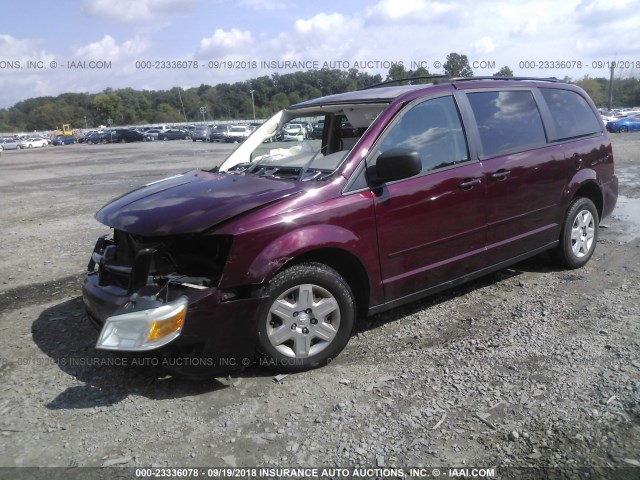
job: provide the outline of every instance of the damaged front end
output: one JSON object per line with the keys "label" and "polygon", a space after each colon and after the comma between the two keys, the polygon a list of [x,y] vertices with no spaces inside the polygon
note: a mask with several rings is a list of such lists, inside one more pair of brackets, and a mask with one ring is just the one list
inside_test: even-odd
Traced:
{"label": "damaged front end", "polygon": [[[251,320],[244,325],[236,321],[239,317],[252,318],[260,298],[237,299],[232,292],[221,293],[218,288],[232,242],[232,236],[200,234],[187,234],[163,237],[146,237],[132,234],[116,229],[112,235],[106,235],[98,239],[91,257],[83,287],[83,297],[87,311],[95,326],[101,330],[96,346],[101,349],[132,352],[158,351],[174,359],[180,357],[183,363],[193,363],[194,358],[209,358],[208,362],[198,366],[205,366],[207,371],[215,371],[217,367],[240,367],[248,365],[244,358],[251,355],[252,347],[246,336],[247,328],[251,328]],[[243,344],[238,348],[233,348],[239,343]],[[176,365],[180,367],[193,365]]]}

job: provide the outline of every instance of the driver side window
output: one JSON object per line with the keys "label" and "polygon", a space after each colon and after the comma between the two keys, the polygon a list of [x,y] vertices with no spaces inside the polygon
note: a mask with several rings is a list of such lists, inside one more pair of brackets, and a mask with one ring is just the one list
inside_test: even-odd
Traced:
{"label": "driver side window", "polygon": [[404,148],[418,152],[422,165],[422,173],[450,166],[468,161],[469,157],[465,138],[459,114],[452,96],[445,96],[425,101],[412,107],[401,115],[399,120],[386,135],[378,149],[379,154],[394,148]]}

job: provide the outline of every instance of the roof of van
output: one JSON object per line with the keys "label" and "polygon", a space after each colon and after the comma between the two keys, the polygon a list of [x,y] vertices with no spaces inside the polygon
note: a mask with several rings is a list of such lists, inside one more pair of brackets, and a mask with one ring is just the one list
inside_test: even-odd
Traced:
{"label": "roof of van", "polygon": [[355,103],[359,104],[368,103],[389,103],[399,96],[405,93],[444,84],[455,84],[469,82],[468,87],[479,85],[486,86],[487,83],[502,82],[506,86],[512,86],[521,82],[526,82],[564,83],[555,78],[515,77],[473,77],[449,78],[442,76],[430,76],[425,78],[434,78],[434,83],[397,86],[383,86],[387,84],[402,81],[420,80],[424,77],[409,78],[397,80],[393,80],[359,90],[347,92],[316,98],[290,106],[287,110],[293,110],[314,107]]}
{"label": "roof of van", "polygon": [[331,95],[310,100],[289,107],[290,110],[300,109],[309,107],[355,103],[386,103],[390,102],[400,95],[412,91],[423,89],[428,85],[423,84],[419,85],[411,85],[387,87],[375,88],[354,91]]}

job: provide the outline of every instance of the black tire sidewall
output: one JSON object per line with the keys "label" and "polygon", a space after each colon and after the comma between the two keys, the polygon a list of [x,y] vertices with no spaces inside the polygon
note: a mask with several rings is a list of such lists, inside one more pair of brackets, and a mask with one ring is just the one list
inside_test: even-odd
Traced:
{"label": "black tire sidewall", "polygon": [[[597,210],[593,202],[587,198],[583,197],[579,197],[572,201],[568,209],[563,226],[558,253],[559,258],[566,267],[573,269],[582,267],[588,262],[594,253],[599,236],[598,234],[599,218]],[[588,254],[581,258],[576,257],[571,246],[571,233],[572,227],[578,213],[583,210],[588,210],[592,215],[594,219],[594,237],[592,246]]]}
{"label": "black tire sidewall", "polygon": [[[346,282],[336,271],[325,265],[317,263],[306,263],[293,266],[277,274],[271,281],[267,287],[266,292],[269,298],[264,304],[259,314],[257,328],[257,341],[256,356],[259,365],[281,372],[298,372],[316,368],[327,365],[344,349],[352,334],[356,318],[356,311],[354,295]],[[284,292],[300,284],[313,284],[325,289],[337,300],[340,310],[340,325],[336,336],[330,345],[317,354],[307,358],[300,359],[286,356],[275,349],[268,339],[266,327],[269,311],[274,301]]]}

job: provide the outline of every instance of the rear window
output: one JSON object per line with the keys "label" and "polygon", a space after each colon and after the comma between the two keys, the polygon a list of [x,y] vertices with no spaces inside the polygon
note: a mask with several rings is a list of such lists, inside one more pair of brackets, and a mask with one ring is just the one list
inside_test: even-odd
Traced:
{"label": "rear window", "polygon": [[488,158],[506,154],[520,152],[546,145],[546,137],[541,117],[531,91],[526,90],[517,90],[513,91],[496,91],[469,93],[467,95],[477,123],[480,135],[482,152],[482,158]]}
{"label": "rear window", "polygon": [[555,136],[549,140],[560,140],[589,135],[601,132],[601,128],[600,123],[584,98],[576,92],[566,90],[547,88],[539,88],[546,102],[551,113],[552,121],[556,131]]}

